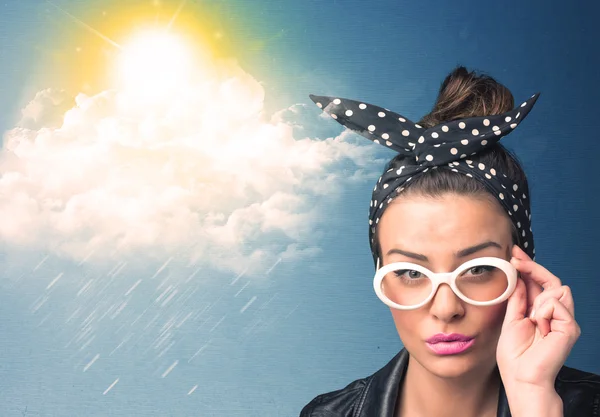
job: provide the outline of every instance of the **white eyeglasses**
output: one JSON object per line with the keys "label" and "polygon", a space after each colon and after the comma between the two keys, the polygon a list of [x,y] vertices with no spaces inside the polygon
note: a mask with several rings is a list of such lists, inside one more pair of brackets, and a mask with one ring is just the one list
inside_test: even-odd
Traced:
{"label": "white eyeglasses", "polygon": [[390,307],[401,310],[410,310],[419,308],[431,301],[440,285],[444,283],[448,285],[460,299],[470,304],[478,306],[489,306],[503,302],[510,296],[516,287],[517,279],[517,271],[510,262],[503,259],[492,257],[482,257],[467,261],[458,267],[455,271],[446,273],[435,273],[420,265],[408,262],[399,262],[386,265],[378,269],[375,275],[373,283],[375,291],[380,300]]}

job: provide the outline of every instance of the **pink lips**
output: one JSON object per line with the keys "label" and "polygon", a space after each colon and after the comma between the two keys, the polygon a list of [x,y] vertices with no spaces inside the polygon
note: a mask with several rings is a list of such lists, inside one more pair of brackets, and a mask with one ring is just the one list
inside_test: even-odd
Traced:
{"label": "pink lips", "polygon": [[474,344],[475,339],[461,334],[443,334],[439,333],[426,340],[427,345],[434,353],[442,355],[452,355],[464,352]]}

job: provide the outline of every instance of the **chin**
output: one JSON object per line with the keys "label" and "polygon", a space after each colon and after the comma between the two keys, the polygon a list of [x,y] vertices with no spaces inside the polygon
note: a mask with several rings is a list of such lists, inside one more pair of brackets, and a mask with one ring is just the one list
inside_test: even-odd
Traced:
{"label": "chin", "polygon": [[424,351],[416,360],[429,372],[441,378],[449,378],[447,379],[460,378],[475,373],[479,373],[484,368],[488,368],[487,364],[473,352],[466,352],[461,354],[441,356],[427,351]]}

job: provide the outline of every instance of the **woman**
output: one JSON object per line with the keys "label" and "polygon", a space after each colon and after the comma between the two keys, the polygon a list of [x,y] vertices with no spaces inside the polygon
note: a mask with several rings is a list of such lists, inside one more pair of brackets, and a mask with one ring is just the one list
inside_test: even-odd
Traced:
{"label": "woman", "polygon": [[524,171],[516,159],[497,141],[516,128],[529,112],[538,98],[536,94],[515,109],[511,92],[492,78],[457,67],[443,82],[433,111],[416,124],[402,116],[382,108],[357,101],[312,95],[311,99],[335,120],[373,141],[398,152],[376,184],[370,206],[370,241],[377,272],[373,284],[378,297],[389,306],[404,349],[385,366],[370,377],[357,380],[337,391],[319,395],[303,408],[300,417],[419,416],[443,417],[540,416],[600,416],[600,376],[562,366],[581,331],[574,317],[574,302],[569,287],[535,261],[528,186]]}

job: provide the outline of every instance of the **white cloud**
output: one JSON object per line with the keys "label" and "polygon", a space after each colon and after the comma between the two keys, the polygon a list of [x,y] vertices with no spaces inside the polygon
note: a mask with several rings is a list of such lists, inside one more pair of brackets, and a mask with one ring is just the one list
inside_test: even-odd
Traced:
{"label": "white cloud", "polygon": [[311,127],[334,126],[333,122],[320,120],[313,109],[295,105],[267,119],[263,112],[264,91],[260,83],[232,63],[222,63],[201,72],[203,78],[176,95],[153,102],[146,101],[128,91],[106,91],[93,96],[79,94],[74,101],[63,93],[50,90],[40,92],[23,111],[23,118],[18,126],[6,133],[0,163],[0,238],[8,244],[46,251],[77,260],[103,260],[116,255],[161,259],[173,253],[181,253],[214,266],[239,271],[265,268],[281,257],[298,258],[318,251],[318,241],[312,238],[321,221],[320,211],[334,203],[349,182],[378,174],[374,146],[358,146],[345,140],[346,132],[336,138],[310,137]]}
{"label": "white cloud", "polygon": [[19,126],[29,129],[39,129],[43,127],[52,128],[60,126],[65,111],[69,109],[73,104],[72,98],[67,95],[65,91],[58,91],[50,89],[46,89],[37,93],[35,98],[22,110],[22,117]]}

